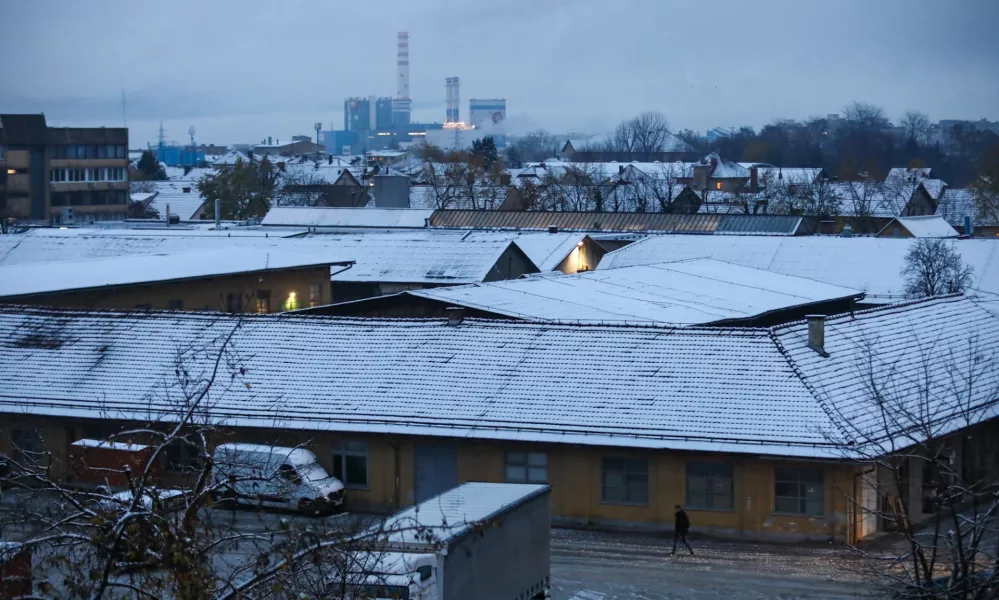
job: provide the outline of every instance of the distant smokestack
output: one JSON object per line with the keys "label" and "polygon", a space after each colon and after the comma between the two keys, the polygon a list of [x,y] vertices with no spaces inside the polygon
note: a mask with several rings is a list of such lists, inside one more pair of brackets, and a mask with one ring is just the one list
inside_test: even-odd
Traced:
{"label": "distant smokestack", "polygon": [[457,123],[461,121],[460,116],[460,104],[459,81],[459,77],[453,77],[452,79],[453,111],[453,121]]}
{"label": "distant smokestack", "polygon": [[409,39],[408,32],[399,32],[397,36],[397,67],[398,71],[397,90],[397,99],[410,99],[409,64]]}

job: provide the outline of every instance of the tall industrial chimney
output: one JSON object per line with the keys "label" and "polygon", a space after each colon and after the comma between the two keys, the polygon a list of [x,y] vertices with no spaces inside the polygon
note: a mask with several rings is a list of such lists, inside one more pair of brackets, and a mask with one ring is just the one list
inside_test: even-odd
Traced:
{"label": "tall industrial chimney", "polygon": [[399,32],[397,36],[397,67],[398,71],[397,94],[397,99],[410,99],[409,62],[409,41],[408,32]]}
{"label": "tall industrial chimney", "polygon": [[452,120],[457,123],[461,121],[460,116],[460,104],[459,81],[459,77],[452,77],[452,87],[453,109]]}
{"label": "tall industrial chimney", "polygon": [[445,79],[446,85],[446,106],[445,123],[449,123],[454,122],[453,118],[453,114],[455,103],[453,89],[453,78],[449,77]]}

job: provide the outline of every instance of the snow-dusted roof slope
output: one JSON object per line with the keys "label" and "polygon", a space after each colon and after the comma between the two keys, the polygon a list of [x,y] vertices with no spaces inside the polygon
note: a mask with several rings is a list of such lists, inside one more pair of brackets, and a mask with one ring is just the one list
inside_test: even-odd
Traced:
{"label": "snow-dusted roof slope", "polygon": [[[916,422],[926,414],[932,415],[936,436],[999,415],[999,372],[994,362],[999,356],[999,319],[973,301],[957,296],[899,305],[827,319],[825,323],[825,350],[829,355],[826,359],[807,347],[808,336],[807,325],[803,324],[775,328],[775,337],[802,374],[804,380],[840,424],[846,437],[858,441],[878,438],[884,433],[879,425],[880,415],[867,387],[874,382],[897,426],[901,429],[917,426],[916,438],[925,428]],[[956,418],[957,407],[968,407],[967,420]]]}
{"label": "snow-dusted roof slope", "polygon": [[890,231],[898,224],[911,234],[914,238],[955,238],[959,237],[958,232],[941,216],[931,215],[927,216],[899,217],[888,224],[881,232]]}
{"label": "snow-dusted roof slope", "polygon": [[[849,238],[826,236],[772,237],[745,236],[721,238],[710,236],[656,235],[606,254],[598,265],[598,270],[676,261],[705,257],[793,276],[802,277],[866,292],[868,301],[897,299],[904,298],[905,280],[901,273],[907,252],[916,239],[858,237]],[[999,243],[993,240],[959,240],[952,242],[966,263],[973,268],[973,289],[999,295]]]}
{"label": "snow-dusted roof slope", "polygon": [[[811,456],[825,453],[822,430],[830,420],[773,342],[768,330],[706,330],[581,326],[467,320],[456,327],[442,321],[344,320],[326,317],[245,315],[230,344],[245,372],[209,393],[213,414],[231,425],[642,447],[756,452]],[[178,357],[195,381],[211,367],[217,349],[238,321],[226,315],[201,313],[147,313],[55,311],[16,306],[0,308],[0,364],[5,364],[0,411],[101,418],[174,414]]]}
{"label": "snow-dusted roof slope", "polygon": [[201,217],[201,210],[204,200],[201,196],[196,181],[152,181],[153,190],[156,194],[148,207],[159,213],[160,217],[165,219],[167,204],[171,215],[178,215],[181,220],[195,220]]}
{"label": "snow-dusted roof slope", "polygon": [[946,188],[943,192],[935,214],[943,217],[953,226],[963,226],[965,217],[971,217],[974,226],[998,226],[998,222],[979,212],[975,200],[974,190],[969,188]]}
{"label": "snow-dusted roof slope", "polygon": [[602,323],[636,323],[686,326],[755,318],[780,310],[860,296],[860,292],[818,282],[706,259],[596,271],[572,275],[550,274],[509,281],[412,291],[408,294],[518,318],[542,321]]}
{"label": "snow-dusted roof slope", "polygon": [[[208,392],[209,418],[229,425],[255,427],[727,452],[828,458],[842,456],[829,441],[871,424],[871,409],[863,409],[867,392],[856,372],[870,342],[883,360],[874,360],[875,378],[897,379],[902,397],[921,377],[927,352],[937,359],[935,375],[967,358],[996,356],[999,351],[999,318],[961,296],[891,306],[827,320],[824,358],[807,346],[807,324],[800,322],[772,329],[722,329],[562,325],[468,319],[456,326],[441,320],[357,320],[295,315],[242,315],[191,313],[57,310],[18,306],[0,307],[0,362],[4,367],[4,384],[0,390],[0,411],[81,418],[174,420],[182,383],[176,380],[178,360],[195,382],[212,369],[223,341],[231,358],[240,358],[239,372]],[[999,368],[986,371],[972,399],[977,402],[996,389]],[[953,392],[941,387],[933,391],[944,404]],[[995,416],[995,404],[979,418]]]}
{"label": "snow-dusted roof slope", "polygon": [[90,235],[76,233],[70,236],[51,234],[39,236],[0,236],[0,265],[7,265],[118,256],[241,248],[250,248],[310,255],[319,261],[355,260],[353,267],[333,276],[334,281],[462,284],[484,281],[501,256],[511,246],[510,235],[481,239],[467,238],[455,233],[437,234],[427,231],[317,235],[305,238],[285,238],[283,233],[267,237],[265,232],[252,236],[227,235],[225,231],[212,235],[155,235],[148,232],[125,233],[133,230],[107,230],[115,232]]}
{"label": "snow-dusted roof slope", "polygon": [[579,233],[522,233],[512,237],[513,242],[529,257],[542,272],[555,270],[562,261],[576,248],[583,243],[587,236]]}
{"label": "snow-dusted roof slope", "polygon": [[320,227],[360,227],[383,228],[422,228],[426,226],[426,220],[434,213],[431,209],[377,208],[275,207],[270,209],[261,223],[266,226],[274,225]]}
{"label": "snow-dusted roof slope", "polygon": [[27,264],[0,267],[0,297],[11,297],[104,287],[154,283],[244,273],[336,264],[350,264],[349,260],[335,261],[308,255],[285,252],[239,248],[229,248],[203,252],[186,252],[171,254],[153,254],[84,260]]}
{"label": "snow-dusted roof slope", "polygon": [[410,549],[426,544],[430,540],[435,543],[441,543],[462,535],[471,528],[503,511],[517,506],[551,489],[549,485],[478,482],[466,482],[392,516],[383,524],[378,525],[377,531],[388,532],[386,540],[388,547]]}

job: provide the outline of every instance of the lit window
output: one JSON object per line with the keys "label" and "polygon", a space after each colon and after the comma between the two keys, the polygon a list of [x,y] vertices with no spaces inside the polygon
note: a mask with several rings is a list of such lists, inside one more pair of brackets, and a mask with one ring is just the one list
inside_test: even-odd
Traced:
{"label": "lit window", "polygon": [[283,308],[286,311],[290,311],[298,309],[298,301],[297,297],[296,292],[292,291],[288,295]]}
{"label": "lit window", "polygon": [[716,182],[715,186],[716,190],[721,190],[723,185],[722,182]]}
{"label": "lit window", "polygon": [[256,313],[264,314],[270,312],[270,290],[261,290],[257,292],[256,303]]}
{"label": "lit window", "polygon": [[7,174],[9,175],[13,175],[16,174],[16,170],[12,168],[8,168],[7,170]]}
{"label": "lit window", "polygon": [[547,457],[546,453],[526,452],[506,452],[505,480],[511,483],[547,483]]}
{"label": "lit window", "polygon": [[368,484],[368,453],[367,444],[363,442],[343,442],[333,444],[333,475],[347,487],[358,488],[366,488]]}

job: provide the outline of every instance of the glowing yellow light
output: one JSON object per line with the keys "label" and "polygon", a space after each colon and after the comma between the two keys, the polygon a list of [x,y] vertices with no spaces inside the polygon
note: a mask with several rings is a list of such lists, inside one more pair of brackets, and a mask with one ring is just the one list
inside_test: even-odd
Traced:
{"label": "glowing yellow light", "polygon": [[298,302],[296,292],[290,291],[284,305],[284,310],[289,311],[298,309]]}
{"label": "glowing yellow light", "polygon": [[583,241],[581,240],[577,243],[577,247],[582,247],[583,245]]}
{"label": "glowing yellow light", "polygon": [[16,170],[12,168],[8,168],[10,169],[7,169],[7,174],[10,175],[16,174]]}

